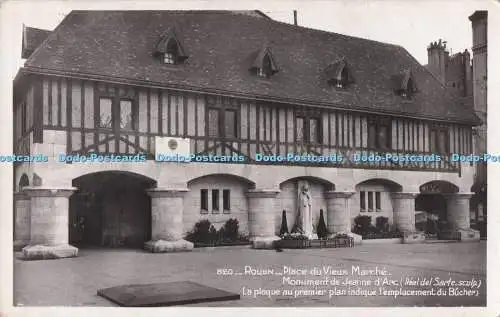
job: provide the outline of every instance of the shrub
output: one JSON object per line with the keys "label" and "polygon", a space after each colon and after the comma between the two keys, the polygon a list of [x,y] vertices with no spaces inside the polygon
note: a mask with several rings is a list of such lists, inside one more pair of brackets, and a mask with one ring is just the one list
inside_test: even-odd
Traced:
{"label": "shrub", "polygon": [[282,240],[307,240],[310,239],[306,236],[302,234],[297,233],[293,233],[291,234],[285,234],[282,236]]}
{"label": "shrub", "polygon": [[289,232],[287,224],[286,212],[284,209],[282,212],[282,220],[280,230],[280,236],[283,236],[284,234],[288,234]]}
{"label": "shrub", "polygon": [[224,225],[224,226],[219,230],[223,232],[222,237],[225,240],[234,241],[238,240],[239,234],[239,221],[236,219],[230,218],[232,219],[228,219]]}
{"label": "shrub", "polygon": [[328,234],[328,232],[324,218],[323,211],[323,209],[320,209],[320,216],[316,232],[317,232],[318,238],[323,239],[327,238]]}
{"label": "shrub", "polygon": [[358,215],[360,216],[355,217],[354,221],[355,223],[354,231],[357,232],[362,233],[372,231],[371,216],[362,215]]}
{"label": "shrub", "polygon": [[380,216],[376,218],[376,227],[379,232],[388,232],[389,230],[389,221],[388,217],[386,217]]}
{"label": "shrub", "polygon": [[214,228],[209,220],[201,220],[194,225],[194,229],[187,234],[186,239],[187,240],[193,242],[202,242],[207,243],[211,241],[211,228]]}

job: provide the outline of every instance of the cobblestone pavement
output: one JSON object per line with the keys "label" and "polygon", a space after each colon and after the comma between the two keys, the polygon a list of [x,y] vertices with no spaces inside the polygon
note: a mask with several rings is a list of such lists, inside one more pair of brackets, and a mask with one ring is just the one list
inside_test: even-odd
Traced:
{"label": "cobblestone pavement", "polygon": [[[405,281],[407,276],[422,279],[438,278],[444,280],[451,279],[457,282],[474,279],[481,282],[478,296],[404,296],[395,298],[391,296],[329,296],[327,291],[325,295],[271,296],[242,296],[240,300],[197,304],[189,306],[358,306],[486,306],[486,242],[476,243],[444,243],[405,245],[363,245],[347,249],[326,249],[286,250],[279,252],[272,250],[255,250],[245,247],[203,248],[186,253],[152,254],[137,250],[90,250],[82,249],[78,258],[43,261],[24,261],[19,259],[20,253],[15,253],[14,274],[14,302],[19,306],[114,306],[114,304],[96,295],[97,289],[126,284],[142,284],[188,280],[241,294],[243,287],[254,290],[295,289],[315,290],[314,286],[292,286],[283,284],[283,276],[273,275],[261,276],[241,275],[223,276],[217,273],[217,269],[226,268],[243,273],[246,265],[256,269],[273,269],[277,272],[283,272],[283,266],[298,268],[326,267],[330,266],[336,269],[345,269],[351,273],[353,268],[370,269],[385,269],[392,275],[387,277],[392,280]],[[292,276],[292,280],[322,279],[326,276]],[[378,278],[350,275],[350,279],[364,280]],[[353,289],[378,290],[378,287],[352,286]],[[333,289],[333,286],[319,286],[315,289]],[[386,285],[384,289],[400,289]],[[405,289],[419,289],[406,285]],[[448,286],[443,286],[442,290],[448,290]]]}

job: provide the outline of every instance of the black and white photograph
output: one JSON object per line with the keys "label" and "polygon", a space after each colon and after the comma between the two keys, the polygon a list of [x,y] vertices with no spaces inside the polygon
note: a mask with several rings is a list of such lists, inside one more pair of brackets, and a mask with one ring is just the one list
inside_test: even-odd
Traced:
{"label": "black and white photograph", "polygon": [[12,287],[11,307],[223,307],[483,307],[487,307],[488,186],[487,167],[500,163],[500,151],[488,146],[488,39],[497,35],[487,22],[499,9],[493,2],[409,1],[348,1],[252,3],[200,7],[188,2],[119,5],[94,2],[7,1],[0,9],[8,12],[10,29],[3,41],[12,59],[6,72],[11,103],[3,104],[2,116],[9,116],[0,163],[11,175],[8,193],[2,223],[9,245]]}

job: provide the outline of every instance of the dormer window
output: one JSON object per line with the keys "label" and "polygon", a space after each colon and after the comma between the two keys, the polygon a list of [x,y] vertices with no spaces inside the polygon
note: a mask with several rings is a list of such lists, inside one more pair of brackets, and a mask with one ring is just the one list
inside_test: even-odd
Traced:
{"label": "dormer window", "polygon": [[344,89],[354,82],[354,77],[353,77],[347,62],[345,59],[341,59],[332,63],[327,67],[326,71],[327,81],[334,87],[338,89]]}
{"label": "dormer window", "polygon": [[252,71],[260,77],[269,78],[273,75],[279,71],[276,61],[269,47],[264,46],[257,55],[256,59],[254,61],[250,70]]}
{"label": "dormer window", "polygon": [[164,55],[164,63],[167,64],[176,64],[177,62],[177,47],[176,42],[171,39],[169,42],[169,44],[167,46],[167,51]]}
{"label": "dormer window", "polygon": [[409,70],[405,70],[400,74],[396,75],[392,77],[394,88],[395,93],[405,99],[412,99],[414,95],[418,90],[415,84],[414,76],[412,71],[408,69]]}
{"label": "dormer window", "polygon": [[184,50],[173,29],[168,29],[162,36],[156,46],[155,55],[161,57],[164,64],[169,64],[173,65],[182,63],[188,57]]}

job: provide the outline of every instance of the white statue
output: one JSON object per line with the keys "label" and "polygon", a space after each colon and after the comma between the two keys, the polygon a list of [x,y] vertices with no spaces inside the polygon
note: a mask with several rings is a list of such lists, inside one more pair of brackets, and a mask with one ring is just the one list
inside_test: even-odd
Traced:
{"label": "white statue", "polygon": [[312,212],[312,201],[309,189],[310,188],[308,182],[304,181],[298,183],[298,210],[296,226],[296,231],[301,233],[311,238],[313,235]]}

